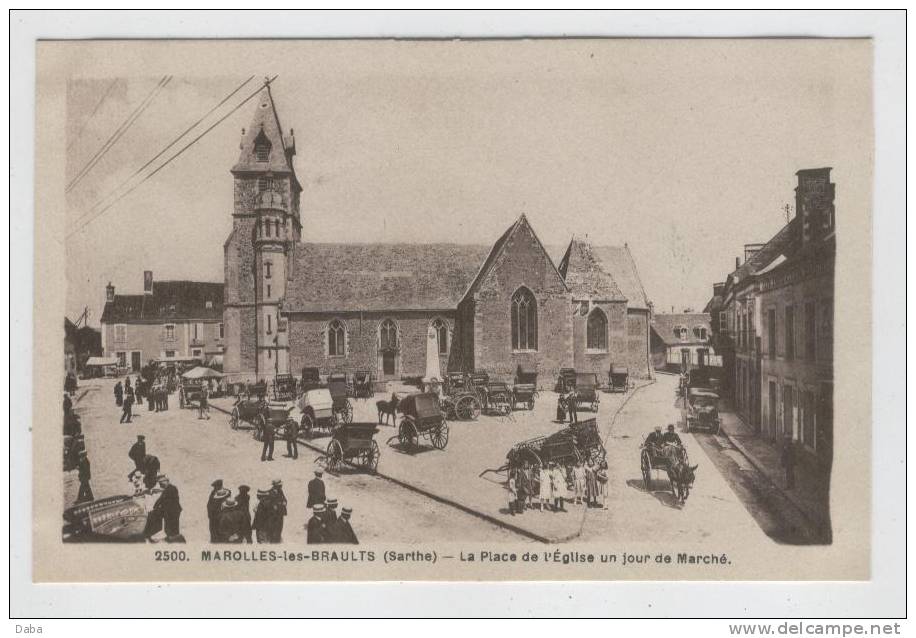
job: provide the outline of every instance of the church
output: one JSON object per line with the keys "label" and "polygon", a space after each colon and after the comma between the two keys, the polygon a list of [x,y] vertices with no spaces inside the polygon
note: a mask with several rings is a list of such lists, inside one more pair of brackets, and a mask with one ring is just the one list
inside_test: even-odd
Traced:
{"label": "church", "polygon": [[426,369],[426,341],[430,328],[435,330],[442,371],[486,371],[494,378],[511,381],[519,365],[538,371],[541,386],[552,386],[561,368],[597,372],[602,383],[611,365],[628,367],[632,378],[651,375],[649,340],[652,310],[628,246],[594,246],[577,237],[551,255],[524,214],[518,217],[492,245],[315,243],[303,242],[300,212],[301,186],[294,169],[295,141],[292,129],[284,135],[268,85],[260,95],[251,125],[242,131],[239,160],[231,170],[234,180],[233,228],[224,245],[224,370],[233,381],[253,381],[287,373],[298,375],[303,367],[318,367],[322,373],[368,371],[379,381],[421,377]]}

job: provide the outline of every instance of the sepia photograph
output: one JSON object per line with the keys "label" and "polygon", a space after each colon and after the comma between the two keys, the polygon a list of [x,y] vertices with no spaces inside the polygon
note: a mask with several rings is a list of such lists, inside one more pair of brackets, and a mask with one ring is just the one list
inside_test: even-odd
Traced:
{"label": "sepia photograph", "polygon": [[873,41],[866,37],[808,38],[523,38],[47,40],[36,42],[34,360],[31,560],[34,582],[567,581],[868,581],[874,573],[872,527],[872,369],[874,135]]}

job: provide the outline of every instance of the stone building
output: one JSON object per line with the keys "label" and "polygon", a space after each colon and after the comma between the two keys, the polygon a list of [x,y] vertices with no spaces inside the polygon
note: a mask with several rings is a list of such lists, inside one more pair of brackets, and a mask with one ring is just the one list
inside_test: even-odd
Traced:
{"label": "stone building", "polygon": [[185,281],[154,281],[152,271],[145,271],[143,294],[116,294],[114,286],[110,282],[106,288],[106,301],[101,319],[102,356],[117,358],[120,369],[138,372],[143,365],[152,360],[178,360],[196,358],[203,362],[220,363],[226,341],[223,329],[223,283]]}
{"label": "stone building", "polygon": [[722,348],[727,377],[731,377],[731,397],[739,414],[763,436],[777,441],[788,435],[821,464],[829,466],[832,459],[833,423],[833,314],[835,243],[834,185],[830,180],[829,167],[797,171],[796,215],[767,242],[746,246],[744,263],[739,259],[723,286],[717,285],[708,307],[718,314],[723,325],[717,327],[716,343]]}
{"label": "stone building", "polygon": [[578,367],[606,374],[611,363],[629,366],[634,376],[649,376],[648,329],[651,310],[628,247],[592,247],[580,239],[570,242],[559,270],[523,214],[490,246],[445,244],[326,244],[302,242],[299,204],[301,189],[293,167],[295,144],[292,130],[284,135],[268,86],[261,95],[251,126],[242,132],[240,158],[232,170],[235,196],[232,231],[224,246],[226,351],[225,370],[235,380],[268,379],[280,373],[298,374],[304,366],[318,367],[322,373],[368,371],[378,380],[392,380],[423,376],[426,364],[426,343],[429,327],[437,333],[441,370],[468,371],[482,369],[497,377],[511,379],[519,365],[539,370],[541,384],[552,384],[561,367]]}
{"label": "stone building", "polygon": [[721,367],[721,359],[711,344],[711,319],[709,313],[684,312],[686,313],[655,313],[652,320],[650,348],[652,353],[652,362],[655,369],[674,372],[685,371],[695,367]]}

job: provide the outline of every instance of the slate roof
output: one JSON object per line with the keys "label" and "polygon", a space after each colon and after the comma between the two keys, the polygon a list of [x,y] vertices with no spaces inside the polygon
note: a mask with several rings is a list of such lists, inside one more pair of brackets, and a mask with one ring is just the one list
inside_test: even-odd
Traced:
{"label": "slate roof", "polygon": [[[184,281],[154,281],[152,294],[128,295],[116,294],[113,301],[105,304],[101,319],[101,323],[154,323],[172,321],[203,320],[221,321],[223,310],[223,283]],[[208,300],[212,307],[207,308]]]}
{"label": "slate roof", "polygon": [[642,283],[634,260],[628,246],[623,246],[593,246],[592,252],[602,265],[606,271],[612,275],[623,296],[627,299],[628,309],[635,309],[648,310],[649,300]]}
{"label": "slate roof", "polygon": [[[709,313],[656,313],[653,317],[651,327],[660,339],[668,346],[689,345],[703,343],[708,343],[708,338],[711,333],[711,319]],[[674,329],[679,326],[685,326],[688,330],[688,339],[684,342],[676,334]],[[705,340],[699,338],[694,331],[697,327],[704,327],[707,332],[707,339]]]}
{"label": "slate roof", "polygon": [[321,243],[300,243],[295,246],[294,262],[283,308],[284,312],[333,312],[395,310],[454,310],[487,256],[490,246],[449,244]]}
{"label": "slate roof", "polygon": [[597,258],[590,244],[585,241],[573,238],[570,243],[558,269],[573,294],[574,300],[587,297],[599,301],[623,301],[627,299],[617,284],[614,277],[608,272],[603,262]]}

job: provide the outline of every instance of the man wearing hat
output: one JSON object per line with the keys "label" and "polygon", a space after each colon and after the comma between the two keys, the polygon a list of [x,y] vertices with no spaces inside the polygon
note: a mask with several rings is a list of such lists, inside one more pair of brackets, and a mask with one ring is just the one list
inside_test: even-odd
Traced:
{"label": "man wearing hat", "polygon": [[167,542],[183,542],[179,528],[179,519],[182,509],[180,503],[178,490],[170,481],[166,475],[160,475],[157,479],[162,492],[154,505],[148,517],[146,526],[144,530],[144,535],[148,541],[153,542],[152,537],[161,530],[164,525]]}
{"label": "man wearing hat", "polygon": [[329,542],[333,543],[348,544],[358,544],[358,540],[354,532],[350,523],[350,519],[352,512],[352,508],[344,507],[339,518],[334,523],[330,528],[329,533]]}
{"label": "man wearing hat", "polygon": [[674,424],[668,424],[667,429],[665,433],[662,438],[663,443],[668,444],[673,444],[679,447],[682,447],[682,442],[678,434],[676,433]]}
{"label": "man wearing hat", "polygon": [[307,507],[310,508],[319,503],[324,504],[326,499],[325,485],[322,479],[323,472],[320,468],[315,471],[315,477],[309,482],[307,487],[308,491]]}
{"label": "man wearing hat", "polygon": [[649,434],[645,440],[645,446],[648,447],[660,448],[663,442],[663,437],[662,430],[661,426],[655,426],[654,431]]}
{"label": "man wearing hat", "polygon": [[272,510],[272,523],[270,526],[270,538],[271,542],[279,543],[282,542],[282,534],[285,516],[287,515],[287,500],[282,488],[282,481],[277,479],[272,482],[271,492]]}
{"label": "man wearing hat", "polygon": [[129,457],[134,463],[136,470],[140,470],[144,459],[146,455],[146,451],[145,436],[141,434],[137,436],[137,440],[131,447],[128,454]]}
{"label": "man wearing hat", "polygon": [[246,485],[239,485],[236,500],[239,511],[243,514],[240,533],[246,543],[252,543],[252,523],[250,505],[250,487]]}
{"label": "man wearing hat", "polygon": [[298,459],[298,436],[299,426],[298,422],[293,419],[287,422],[285,429],[285,434],[287,450],[287,457],[295,460]]}
{"label": "man wearing hat", "polygon": [[270,501],[272,493],[268,490],[262,490],[258,489],[256,494],[258,502],[255,511],[254,518],[251,525],[256,534],[255,536],[257,543],[271,542],[269,534],[270,510],[271,506]]}
{"label": "man wearing hat", "polygon": [[307,544],[317,544],[329,542],[328,534],[328,530],[323,517],[326,508],[324,503],[316,503],[312,508],[312,515],[307,524]]}
{"label": "man wearing hat", "polygon": [[273,457],[275,433],[275,428],[270,419],[267,419],[263,427],[263,443],[261,461],[272,461]]}
{"label": "man wearing hat", "polygon": [[[221,507],[221,501],[228,497],[228,490],[223,490],[223,483],[222,479],[217,479],[211,483],[212,490],[208,498],[207,507],[207,513],[209,522],[210,542],[217,542],[218,530],[218,517]],[[216,496],[221,492],[225,492],[221,499]]]}
{"label": "man wearing hat", "polygon": [[220,542],[231,543],[239,543],[243,542],[242,528],[244,521],[244,516],[236,501],[231,498],[227,497],[222,503],[218,521],[219,533]]}
{"label": "man wearing hat", "polygon": [[91,466],[86,449],[80,449],[79,454],[78,474],[79,488],[77,498],[77,503],[92,501],[95,500],[90,485],[91,475]]}
{"label": "man wearing hat", "polygon": [[326,500],[325,505],[324,519],[327,527],[330,529],[333,523],[337,521],[337,510],[338,502],[336,498],[330,498]]}

